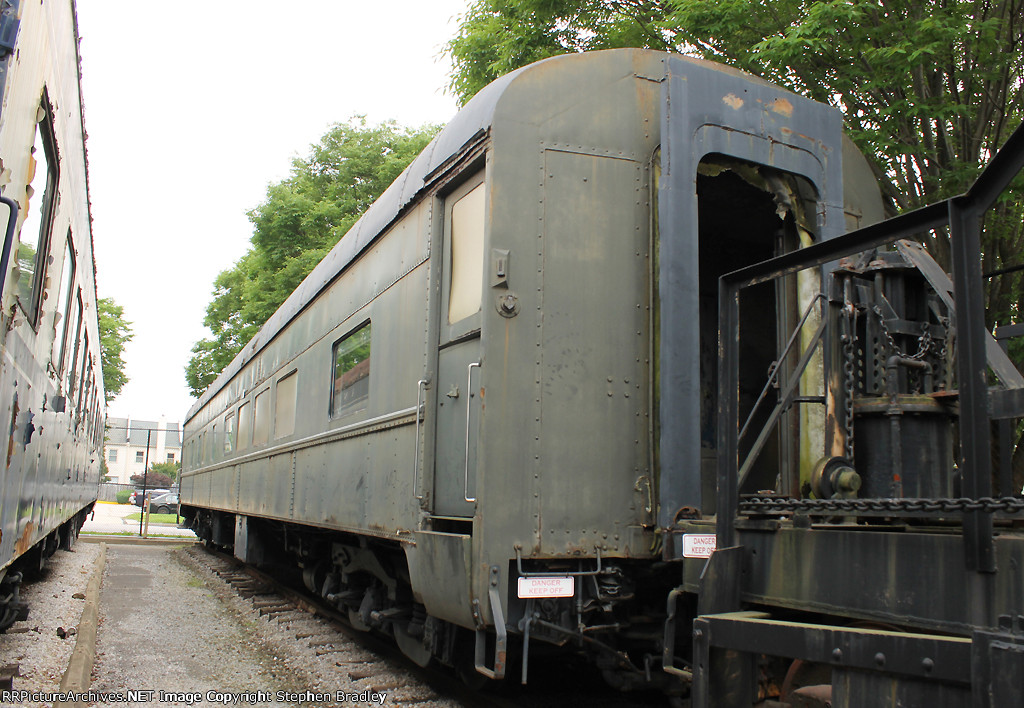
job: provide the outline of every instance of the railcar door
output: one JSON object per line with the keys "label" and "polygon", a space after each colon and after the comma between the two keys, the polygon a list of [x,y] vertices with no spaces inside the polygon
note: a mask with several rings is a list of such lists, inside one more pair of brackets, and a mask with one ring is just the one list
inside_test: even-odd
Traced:
{"label": "railcar door", "polygon": [[441,276],[441,297],[437,374],[433,513],[438,516],[470,517],[474,514],[476,491],[476,450],[481,411],[481,358],[480,333],[483,286],[486,195],[483,172],[454,190],[445,200]]}

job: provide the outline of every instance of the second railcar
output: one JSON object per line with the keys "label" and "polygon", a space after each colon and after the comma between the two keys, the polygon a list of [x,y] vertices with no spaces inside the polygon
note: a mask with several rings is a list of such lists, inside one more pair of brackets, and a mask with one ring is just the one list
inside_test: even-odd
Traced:
{"label": "second railcar", "polygon": [[5,433],[0,481],[0,628],[9,626],[21,610],[17,589],[25,566],[38,566],[61,545],[70,547],[97,498],[104,431],[104,400],[80,82],[76,17],[74,3],[3,3],[0,34],[7,43],[0,48],[0,172],[6,231],[0,266],[0,415]]}
{"label": "second railcar", "polygon": [[[838,113],[732,69],[654,51],[624,50],[554,58],[512,73],[487,87],[462,110],[302,284],[191,409],[186,421],[181,507],[202,538],[231,547],[240,558],[269,563],[294,558],[308,586],[348,610],[356,626],[390,631],[413,659],[454,662],[468,645],[468,662],[486,676],[502,676],[510,632],[527,658],[541,644],[585,651],[622,687],[647,685],[661,661],[667,596],[678,583],[678,562],[665,562],[660,539],[680,515],[714,513],[717,318],[717,277],[740,266],[818,242],[882,218],[881,202],[866,163],[842,136]],[[743,324],[758,340],[744,355],[744,389],[748,394],[771,366],[821,282],[811,275],[758,294],[758,310]],[[770,486],[785,460],[807,463],[815,421],[790,412],[792,427],[809,435],[769,440],[774,454],[757,474]]]}

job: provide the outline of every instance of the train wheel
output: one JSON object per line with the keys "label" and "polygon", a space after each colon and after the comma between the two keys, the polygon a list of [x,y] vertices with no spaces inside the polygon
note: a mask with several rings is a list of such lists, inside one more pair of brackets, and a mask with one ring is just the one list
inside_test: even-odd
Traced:
{"label": "train wheel", "polygon": [[457,633],[454,657],[454,669],[459,680],[473,691],[480,691],[490,683],[491,679],[477,671],[475,667],[475,635],[471,632],[460,628]]}
{"label": "train wheel", "polygon": [[406,633],[407,623],[394,623],[394,636],[396,643],[403,654],[420,667],[425,667],[430,663],[432,656],[430,649],[424,645],[422,638],[414,637]]}

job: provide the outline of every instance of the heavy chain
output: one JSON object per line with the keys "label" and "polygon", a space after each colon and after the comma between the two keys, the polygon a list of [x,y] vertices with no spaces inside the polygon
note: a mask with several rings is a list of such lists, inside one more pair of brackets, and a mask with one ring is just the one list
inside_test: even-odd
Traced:
{"label": "heavy chain", "polygon": [[858,513],[891,515],[922,514],[928,515],[964,513],[979,511],[987,513],[1002,513],[1014,515],[1024,513],[1024,497],[984,497],[976,499],[964,498],[931,499],[923,498],[891,499],[805,499],[797,500],[768,497],[750,497],[742,499],[739,506],[740,513],[757,515],[800,512],[815,515],[854,515]]}
{"label": "heavy chain", "polygon": [[843,361],[842,366],[843,370],[844,410],[845,454],[848,459],[853,459],[854,434],[853,423],[853,408],[855,381],[855,366],[854,345],[856,329],[856,308],[849,302],[843,309],[843,321],[845,330],[841,335]]}
{"label": "heavy chain", "polygon": [[880,328],[886,339],[890,353],[900,356],[902,358],[912,360],[921,360],[926,356],[932,344],[932,340],[927,322],[922,322],[922,332],[918,339],[918,349],[917,353],[910,355],[906,354],[896,343],[888,327],[884,316],[879,306],[875,305],[872,309],[878,318]]}

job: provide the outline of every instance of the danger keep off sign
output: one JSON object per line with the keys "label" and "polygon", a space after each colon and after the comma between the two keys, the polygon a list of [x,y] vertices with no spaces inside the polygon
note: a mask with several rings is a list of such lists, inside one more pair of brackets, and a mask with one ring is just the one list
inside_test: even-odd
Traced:
{"label": "danger keep off sign", "polygon": [[518,582],[518,597],[522,599],[535,598],[549,598],[574,597],[574,577],[519,577]]}
{"label": "danger keep off sign", "polygon": [[688,558],[709,558],[716,549],[717,541],[715,534],[685,534],[683,537],[683,557]]}

